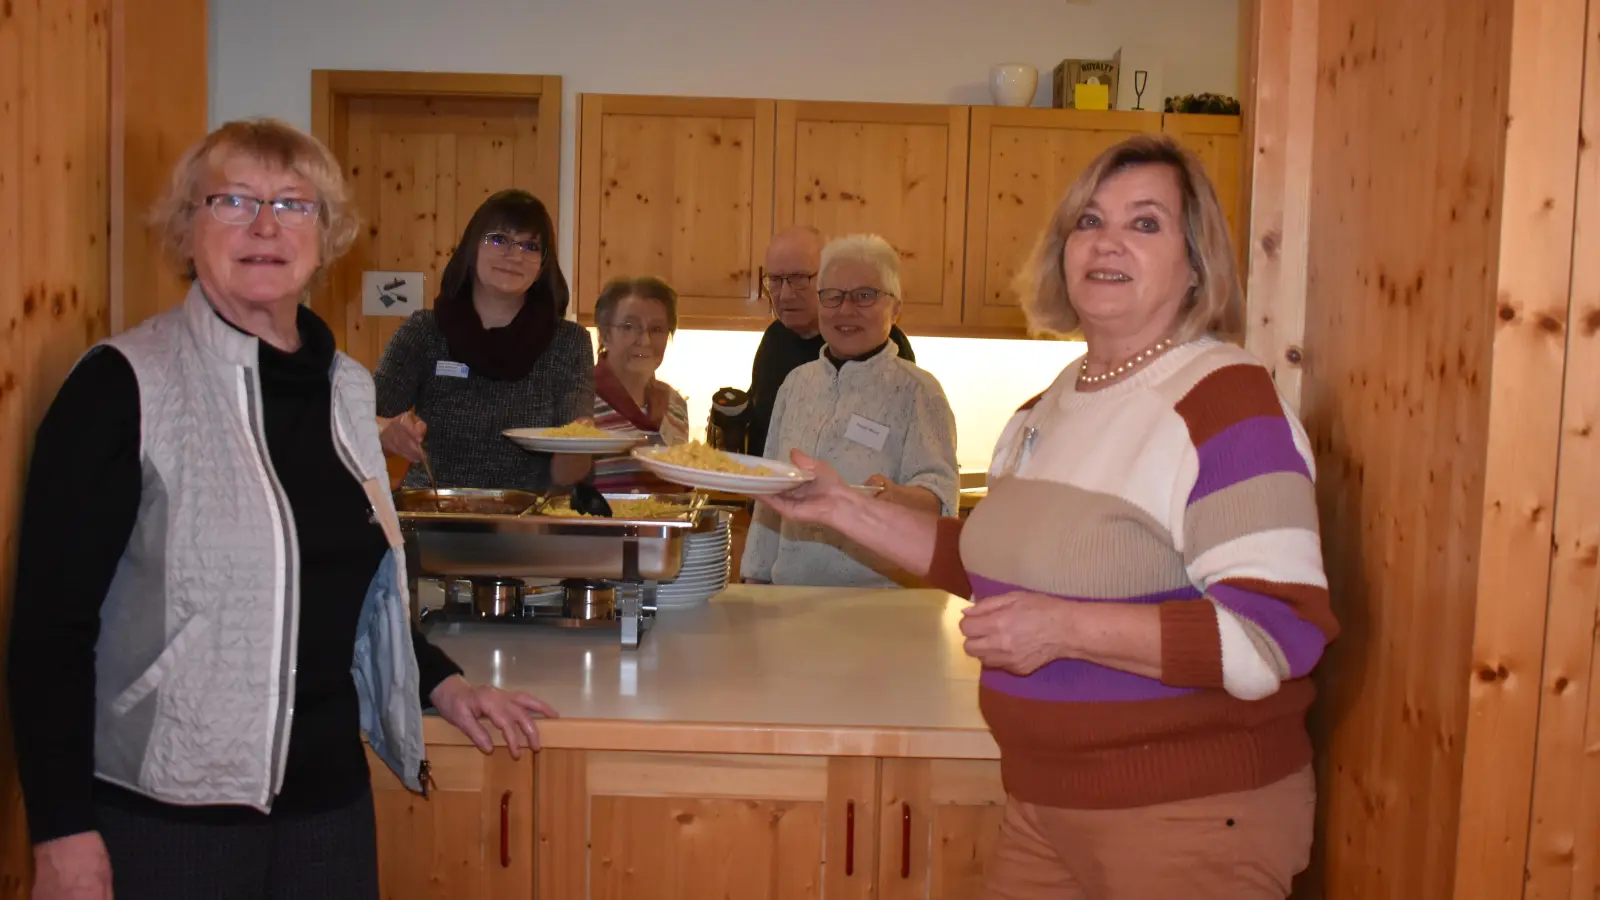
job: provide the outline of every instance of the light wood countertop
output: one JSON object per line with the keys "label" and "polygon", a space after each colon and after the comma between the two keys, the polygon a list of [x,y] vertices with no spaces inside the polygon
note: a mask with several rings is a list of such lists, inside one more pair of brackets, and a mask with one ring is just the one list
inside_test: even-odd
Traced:
{"label": "light wood countertop", "polygon": [[[530,692],[554,706],[562,718],[540,722],[542,745],[551,748],[971,759],[996,759],[999,754],[976,705],[979,665],[961,650],[960,611],[967,601],[935,590],[872,590],[734,585],[703,607],[663,610],[637,650],[623,650],[614,630],[573,631],[539,626],[443,624],[431,628],[430,639],[452,656],[471,681]],[[466,744],[466,739],[444,720],[428,716],[424,732],[430,744]]]}

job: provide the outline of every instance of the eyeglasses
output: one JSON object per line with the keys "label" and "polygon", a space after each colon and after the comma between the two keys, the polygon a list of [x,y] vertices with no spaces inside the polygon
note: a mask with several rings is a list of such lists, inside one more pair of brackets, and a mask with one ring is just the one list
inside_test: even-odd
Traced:
{"label": "eyeglasses", "polygon": [[205,202],[214,217],[220,222],[230,225],[246,225],[255,221],[264,203],[270,205],[279,224],[291,228],[305,227],[315,222],[322,207],[320,201],[295,198],[277,198],[270,200],[239,194],[216,194],[205,197]]}
{"label": "eyeglasses", "polygon": [[483,237],[483,244],[494,248],[502,252],[509,252],[517,250],[526,255],[542,255],[542,247],[538,240],[516,241],[508,235],[498,232],[486,232]]}
{"label": "eyeglasses", "polygon": [[761,284],[769,295],[774,295],[779,292],[784,284],[788,284],[791,289],[797,292],[802,291],[810,287],[816,273],[796,273],[784,275],[774,274],[768,274],[762,269],[759,276]]}
{"label": "eyeglasses", "polygon": [[631,341],[637,340],[641,335],[647,335],[650,341],[654,343],[664,342],[671,332],[665,325],[652,325],[647,328],[640,323],[630,319],[619,323],[607,326],[615,331],[619,332]]}
{"label": "eyeglasses", "polygon": [[841,306],[847,297],[856,308],[869,308],[876,304],[880,296],[893,298],[894,294],[871,287],[859,287],[848,290],[834,289],[819,291],[819,302],[823,307],[834,308]]}

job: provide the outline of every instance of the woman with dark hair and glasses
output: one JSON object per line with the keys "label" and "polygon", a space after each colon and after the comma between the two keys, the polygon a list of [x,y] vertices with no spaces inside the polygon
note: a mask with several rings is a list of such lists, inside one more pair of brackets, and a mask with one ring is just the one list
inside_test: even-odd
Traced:
{"label": "woman with dark hair and glasses", "polygon": [[456,251],[444,271],[433,308],[414,313],[394,334],[376,370],[377,404],[384,450],[414,463],[403,481],[407,486],[427,486],[423,446],[439,486],[542,490],[580,480],[589,470],[589,458],[528,453],[502,435],[507,428],[554,427],[592,416],[594,388],[592,344],[584,328],[565,319],[570,292],[558,264],[553,223],[543,203],[526,191],[506,190],[489,197],[469,220]]}
{"label": "woman with dark hair and glasses", "polygon": [[[817,276],[820,331],[827,343],[818,358],[792,371],[778,391],[763,455],[787,461],[793,449],[830,463],[848,481],[879,489],[876,498],[935,515],[954,515],[957,502],[956,428],[953,413],[936,377],[901,357],[890,331],[901,308],[898,252],[878,235],[855,235],[832,240],[822,250]],[[741,566],[743,580],[779,584],[877,587],[914,584],[917,580],[885,559],[828,530],[783,521],[770,507],[759,505],[752,522]]]}

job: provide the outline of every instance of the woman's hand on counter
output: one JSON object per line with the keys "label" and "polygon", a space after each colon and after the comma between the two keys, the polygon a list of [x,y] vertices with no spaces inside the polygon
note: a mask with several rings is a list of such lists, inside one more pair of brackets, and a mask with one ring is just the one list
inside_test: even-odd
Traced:
{"label": "woman's hand on counter", "polygon": [[427,425],[410,410],[398,416],[388,419],[379,418],[380,440],[384,452],[388,455],[400,457],[412,463],[422,463],[424,456],[423,442],[427,431]]}
{"label": "woman's hand on counter", "polygon": [[35,866],[35,881],[32,896],[33,900],[112,900],[112,871],[108,853],[99,832],[83,832],[40,843],[34,848]]}
{"label": "woman's hand on counter", "polygon": [[513,759],[519,759],[523,748],[535,750],[539,749],[539,735],[533,714],[546,718],[557,718],[559,713],[542,701],[525,693],[514,693],[484,685],[473,686],[459,675],[454,675],[439,684],[429,697],[440,715],[461,731],[485,754],[493,751],[493,739],[480,720],[486,719],[502,731]]}

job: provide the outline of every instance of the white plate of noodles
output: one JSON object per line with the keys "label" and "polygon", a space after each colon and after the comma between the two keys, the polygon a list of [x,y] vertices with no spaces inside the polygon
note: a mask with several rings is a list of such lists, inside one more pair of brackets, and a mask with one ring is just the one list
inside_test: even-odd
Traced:
{"label": "white plate of noodles", "polygon": [[763,458],[717,450],[698,441],[670,446],[636,447],[631,453],[648,470],[667,481],[701,489],[722,491],[749,496],[766,496],[781,493],[811,481],[814,475],[791,464]]}
{"label": "white plate of noodles", "polygon": [[551,428],[522,428],[505,430],[503,434],[524,449],[536,452],[582,454],[607,454],[622,453],[647,441],[643,434],[636,432],[613,432],[604,430],[586,422],[575,422]]}

